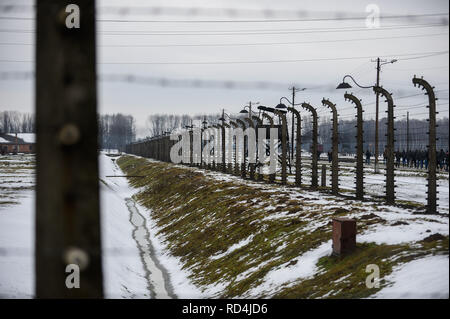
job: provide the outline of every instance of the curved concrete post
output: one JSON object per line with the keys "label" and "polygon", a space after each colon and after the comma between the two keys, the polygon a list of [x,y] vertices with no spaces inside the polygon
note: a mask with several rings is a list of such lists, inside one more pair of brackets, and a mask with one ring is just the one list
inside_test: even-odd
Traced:
{"label": "curved concrete post", "polygon": [[[224,152],[223,158],[224,168],[224,172],[227,173],[231,173],[232,168],[231,167],[231,158],[230,158],[232,154],[229,153],[230,149],[232,152],[232,149],[230,147],[226,148],[226,146],[223,150],[223,151],[227,151],[226,153]],[[223,135],[222,140],[224,145],[227,145],[226,138],[226,130],[227,128],[230,129],[230,125],[224,122],[222,124],[224,128],[223,131]],[[228,141],[228,145],[230,145],[231,141]]]}
{"label": "curved concrete post", "polygon": [[[235,138],[234,147],[234,152],[233,156],[234,160],[234,175],[238,176],[239,174],[239,167],[237,164],[237,153],[238,147],[237,142],[238,142],[237,138]],[[233,121],[230,121],[230,125],[234,128],[232,129],[238,128],[238,124]],[[233,141],[230,142],[233,143]]]}
{"label": "curved concrete post", "polygon": [[[272,117],[265,113],[262,113],[262,117],[268,120],[270,124],[270,127],[273,128],[274,126],[274,121]],[[269,181],[270,183],[274,183],[275,182],[276,174],[275,172],[269,174]],[[269,150],[275,149],[275,145],[269,145]],[[270,136],[269,137],[269,141],[271,141]],[[270,154],[271,156],[273,155],[271,154]]]}
{"label": "curved concrete post", "polygon": [[[260,150],[259,143],[260,141],[258,137],[257,144],[258,142],[257,153],[257,159],[256,164],[258,168],[258,176],[257,180],[260,181],[264,180],[263,179],[262,168],[264,164],[265,163],[261,163],[260,160],[260,159],[265,157],[260,155],[262,154],[259,154],[259,148]],[[259,126],[263,125],[263,121],[257,116],[253,115],[252,118],[254,120],[258,123],[258,127]]]}
{"label": "curved concrete post", "polygon": [[216,138],[215,125],[212,125],[208,128],[210,128],[210,131],[209,138],[213,137],[214,138],[213,143],[212,154],[213,158],[212,156],[211,170],[215,170],[216,168],[215,156],[216,152]]}
{"label": "curved concrete post", "polygon": [[202,168],[203,168],[203,147],[204,133],[205,129],[203,128],[201,128],[200,135],[200,160],[199,167]]}
{"label": "curved concrete post", "polygon": [[434,91],[432,86],[426,81],[422,78],[416,78],[415,75],[412,81],[415,87],[416,85],[426,91],[425,95],[428,95],[429,105],[428,104],[429,112],[429,129],[428,133],[429,137],[428,154],[428,167],[427,200],[426,212],[432,214],[437,213],[437,206],[438,208],[437,199],[437,188],[436,171],[437,167],[436,148],[436,99]]}
{"label": "curved concrete post", "polygon": [[[190,146],[189,153],[189,166],[193,166],[193,161],[194,163],[193,156],[193,132],[191,128],[189,131],[189,148]],[[161,138],[161,140],[162,142],[164,138]]]}
{"label": "curved concrete post", "polygon": [[220,142],[219,135],[220,125],[218,124],[214,124],[213,127],[215,129],[214,136],[214,169],[216,170],[220,170],[220,161],[219,157],[220,153],[219,154],[220,146]]}
{"label": "curved concrete post", "polygon": [[363,156],[363,132],[364,134],[363,127],[363,119],[362,115],[363,111],[360,99],[359,99],[352,94],[344,93],[344,99],[354,103],[357,110],[357,116],[356,114],[357,122],[356,126],[357,130],[357,135],[355,136],[357,141],[356,150],[356,198],[362,200],[364,197],[364,192],[363,185],[364,181]]}
{"label": "curved concrete post", "polygon": [[[246,171],[246,154],[247,144],[245,136],[245,133],[244,136],[244,145],[242,153],[243,159],[241,165],[241,177],[245,179],[247,174]],[[236,122],[241,126],[244,133],[246,129],[246,123],[239,119],[236,119]]]}
{"label": "curved concrete post", "polygon": [[[210,170],[214,169],[215,164],[214,163],[214,158],[211,164],[210,158],[211,160],[211,150],[209,150],[208,159],[207,168]],[[207,127],[207,140],[209,144],[211,141],[211,136],[213,136],[212,132],[211,134],[211,129],[213,129],[213,125],[212,127],[211,125]],[[213,151],[214,153],[214,150]]]}
{"label": "curved concrete post", "polygon": [[292,107],[287,107],[288,111],[289,111],[295,115],[297,127],[296,132],[296,142],[295,163],[296,171],[295,180],[295,184],[300,187],[301,185],[301,181],[302,177],[301,172],[301,116],[299,112],[294,108]]}
{"label": "curved concrete post", "polygon": [[221,138],[219,142],[218,140],[218,144],[220,144],[221,148],[221,163],[217,165],[219,166],[218,169],[222,171],[224,173],[226,173],[225,154],[226,154],[225,151],[226,144],[225,139],[225,126],[220,124],[217,124],[217,128],[221,130]]}
{"label": "curved concrete post", "polygon": [[287,183],[287,125],[286,114],[275,109],[274,113],[280,117],[282,122],[282,138],[281,142],[282,146],[281,167],[282,168],[281,173],[281,183],[284,185],[288,184]]}
{"label": "curved concrete post", "polygon": [[386,172],[385,191],[385,195],[386,203],[391,205],[395,204],[395,164],[394,153],[395,149],[394,118],[394,103],[391,94],[387,91],[381,87],[375,86],[373,89],[375,93],[380,94],[385,97],[388,104],[388,108],[387,113],[388,113],[387,122],[387,130],[386,161]]}
{"label": "curved concrete post", "polygon": [[314,107],[307,103],[302,103],[301,106],[311,112],[313,118],[313,122],[312,143],[312,166],[311,183],[311,187],[313,190],[317,189],[318,185],[318,130],[317,117],[317,113]]}
{"label": "curved concrete post", "polygon": [[[249,163],[250,174],[249,178],[252,180],[256,179],[255,178],[255,163]],[[248,127],[249,127],[253,129],[255,128],[254,123],[250,118],[244,118],[244,120],[248,123]],[[248,145],[248,142],[247,143]]]}
{"label": "curved concrete post", "polygon": [[323,97],[322,104],[331,109],[333,118],[332,123],[332,154],[331,175],[332,194],[337,195],[339,192],[339,185],[338,176],[339,172],[338,159],[338,145],[339,141],[338,132],[338,114],[336,109],[336,105]]}

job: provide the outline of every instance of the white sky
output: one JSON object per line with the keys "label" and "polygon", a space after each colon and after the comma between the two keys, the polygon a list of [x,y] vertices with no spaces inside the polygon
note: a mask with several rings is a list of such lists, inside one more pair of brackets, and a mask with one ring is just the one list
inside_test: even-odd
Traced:
{"label": "white sky", "polygon": [[[409,27],[386,30],[366,29],[364,20],[327,21],[310,21],[247,23],[238,22],[228,23],[136,22],[98,22],[98,74],[127,74],[175,79],[258,81],[286,83],[286,90],[238,90],[163,87],[129,83],[98,82],[99,110],[102,114],[120,112],[135,115],[138,127],[143,128],[148,115],[156,113],[194,114],[219,112],[224,107],[228,113],[238,112],[249,100],[269,106],[276,105],[282,95],[290,98],[289,85],[295,83],[309,89],[297,94],[296,102],[308,102],[317,107],[319,114],[328,114],[319,102],[325,97],[336,103],[341,115],[349,119],[355,109],[343,97],[344,91],[334,89],[345,74],[352,74],[361,85],[374,85],[376,76],[375,63],[371,63],[369,57],[383,56],[387,59],[398,58],[398,63],[383,66],[381,82],[394,96],[397,119],[410,110],[410,118],[426,118],[426,108],[413,107],[427,102],[426,97],[418,96],[396,100],[395,98],[422,92],[411,84],[413,74],[423,77],[436,87],[441,116],[448,116],[448,84],[449,76],[448,53],[425,58],[407,59],[425,55],[420,53],[449,51],[448,26],[429,26],[444,19],[448,20],[448,0],[363,1],[359,0],[323,1],[207,0],[185,1],[142,1],[104,0],[97,3],[98,8],[115,6],[128,7],[135,6],[192,7],[279,10],[288,10],[280,15],[268,17],[257,15],[232,17],[225,15],[206,16],[136,14],[122,15],[102,13],[97,19],[150,20],[192,20],[299,19],[294,13],[300,10],[308,12],[307,18],[333,16],[340,12],[348,12],[356,16],[366,16],[365,7],[371,3],[379,5],[381,15],[396,15],[438,13],[447,13],[445,16],[422,18],[415,21],[390,19],[381,21],[381,27],[400,25]],[[33,64],[26,62],[4,62],[4,60],[34,60],[34,33],[22,33],[0,32],[0,72],[21,71],[33,71]],[[0,111],[9,110],[32,112],[34,108],[34,80],[0,80]],[[160,62],[164,63],[295,60],[341,58],[364,57],[345,60],[283,63],[193,64],[106,64],[112,62]],[[367,118],[373,117],[375,97],[371,90],[354,88],[349,91],[362,98]],[[0,20],[0,30],[13,29],[34,30],[33,20]],[[250,30],[263,30],[273,32],[289,29],[289,33],[265,34],[218,35],[217,33]],[[238,46],[198,46],[205,44],[242,44],[315,41],[314,43]],[[0,12],[0,16],[32,17],[32,11]],[[0,4],[33,5],[33,1],[19,0],[0,0]],[[138,47],[134,45],[164,45],[193,44],[197,46],[169,47]],[[177,33],[177,35],[143,35],[138,33],[158,31]],[[361,31],[337,32],[336,28],[357,28]],[[331,28],[333,32],[310,32],[317,28]],[[381,112],[384,116],[385,103],[381,103]],[[116,33],[129,31],[125,36]],[[204,34],[216,30],[212,36]],[[112,31],[116,34],[104,34]]]}

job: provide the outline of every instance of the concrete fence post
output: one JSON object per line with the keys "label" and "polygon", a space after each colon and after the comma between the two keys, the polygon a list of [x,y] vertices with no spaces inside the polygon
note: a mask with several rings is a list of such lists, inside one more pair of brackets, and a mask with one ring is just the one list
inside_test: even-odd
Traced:
{"label": "concrete fence post", "polygon": [[321,176],[321,185],[322,187],[326,187],[326,165],[324,164],[322,165]]}
{"label": "concrete fence post", "polygon": [[346,98],[344,99],[354,103],[357,110],[357,114],[356,116],[357,120],[357,124],[356,126],[357,130],[355,138],[357,142],[356,149],[356,198],[362,200],[363,200],[364,196],[363,179],[364,179],[363,158],[363,119],[362,115],[363,111],[360,99],[359,99],[352,94],[345,93],[344,96]]}
{"label": "concrete fence post", "polygon": [[[244,145],[241,156],[242,156],[241,171],[241,177],[245,179],[247,174],[247,164],[246,159],[247,141],[245,133],[244,135],[243,140]],[[245,123],[241,120],[240,119],[236,119],[236,122],[241,126],[244,133],[246,129],[246,127]]]}
{"label": "concrete fence post", "polygon": [[[237,144],[238,140],[235,136],[233,137],[234,141],[233,140],[230,142],[234,144],[233,150],[234,168],[233,174],[237,176],[239,176],[239,167],[237,163],[238,150],[238,146]],[[230,124],[234,130],[235,129],[238,128],[238,124],[236,122],[232,121],[230,121]]]}
{"label": "concrete fence post", "polygon": [[295,141],[296,139],[295,150],[296,148],[295,157],[295,169],[296,173],[295,178],[295,182],[296,186],[301,186],[302,177],[301,166],[301,116],[299,112],[294,108],[292,107],[287,107],[288,111],[292,112],[296,119],[297,128],[296,130],[296,134]]}
{"label": "concrete fence post", "polygon": [[[265,113],[262,113],[262,117],[267,119],[268,120],[270,124],[270,128],[273,128],[274,126],[274,122],[272,117]],[[269,183],[274,183],[276,178],[276,172],[274,172],[269,174]],[[276,147],[271,147],[274,145],[269,145],[269,152],[272,152],[270,151]],[[271,140],[269,135],[269,143],[271,143]],[[270,156],[273,156],[273,154],[270,154]]]}
{"label": "concrete fence post", "polygon": [[310,104],[306,103],[302,103],[301,106],[311,112],[313,118],[312,145],[312,162],[311,185],[311,189],[315,190],[318,186],[318,132],[317,113],[316,111]]}
{"label": "concrete fence post", "polygon": [[[255,180],[255,163],[249,163],[249,167],[250,171],[249,177],[251,180]],[[248,127],[254,129],[254,124],[252,120],[253,119],[247,118],[243,119],[248,123]],[[248,144],[247,142],[247,146],[248,148]],[[249,157],[250,159],[250,156]]]}
{"label": "concrete fence post", "polygon": [[438,198],[437,197],[437,185],[436,172],[437,168],[436,147],[436,99],[434,89],[429,83],[422,78],[416,78],[415,75],[412,80],[413,84],[426,91],[425,95],[428,95],[429,105],[427,106],[429,109],[429,125],[428,136],[429,140],[428,151],[428,172],[427,195],[427,199],[426,212],[430,214],[436,214],[438,205],[437,202]]}
{"label": "concrete fence post", "polygon": [[335,104],[324,98],[322,101],[322,104],[330,108],[332,112],[332,153],[331,176],[331,180],[332,194],[337,195],[339,192],[339,181],[338,177],[339,175],[338,152],[338,145],[339,141],[338,130],[338,115]]}
{"label": "concrete fence post", "polygon": [[[262,155],[263,154],[259,154],[259,145],[257,145],[257,149],[256,147],[257,153],[256,162],[258,166],[258,176],[257,180],[260,181],[264,180],[263,179],[262,168],[264,164],[265,163],[261,163],[260,160],[260,159],[265,157],[260,155]],[[252,116],[252,119],[256,121],[258,123],[257,126],[259,126],[263,125],[263,121],[257,116]],[[257,140],[257,143],[259,143],[259,137]]]}
{"label": "concrete fence post", "polygon": [[282,123],[282,138],[281,143],[282,147],[281,166],[281,184],[286,186],[287,182],[287,125],[286,114],[275,109],[274,113],[280,117],[281,117]]}
{"label": "concrete fence post", "polygon": [[395,143],[394,112],[394,103],[391,94],[381,87],[375,86],[373,89],[375,93],[380,94],[385,97],[388,104],[388,109],[387,111],[388,115],[387,122],[387,128],[386,163],[386,172],[385,191],[385,195],[386,203],[391,205],[395,204],[395,158],[394,153],[395,147]]}

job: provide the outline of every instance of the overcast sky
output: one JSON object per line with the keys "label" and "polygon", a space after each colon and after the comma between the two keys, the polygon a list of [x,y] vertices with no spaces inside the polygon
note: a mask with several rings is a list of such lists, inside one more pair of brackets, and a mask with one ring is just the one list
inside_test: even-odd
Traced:
{"label": "overcast sky", "polygon": [[[156,113],[193,114],[218,112],[224,107],[228,113],[238,112],[249,101],[259,102],[264,105],[273,106],[277,104],[281,96],[291,97],[289,89],[292,83],[308,89],[297,93],[296,102],[309,102],[318,108],[319,114],[327,114],[319,101],[325,97],[336,103],[343,118],[353,115],[351,105],[343,99],[344,90],[334,90],[345,74],[352,74],[361,85],[374,85],[376,78],[376,64],[370,61],[379,56],[386,60],[399,59],[396,63],[382,66],[381,82],[394,96],[397,117],[401,117],[409,109],[411,118],[424,118],[426,109],[419,106],[426,103],[426,96],[417,96],[395,99],[421,92],[411,82],[412,75],[422,76],[437,88],[439,116],[448,116],[449,59],[448,20],[448,0],[360,1],[289,1],[235,0],[159,1],[153,0],[133,1],[106,0],[97,2],[99,20],[127,20],[127,22],[98,21],[98,74],[123,74],[156,78],[237,81],[248,81],[252,83],[259,81],[286,84],[276,89],[227,89],[164,87],[156,85],[103,81],[99,81],[99,112],[104,113],[120,112],[135,115],[141,136],[148,115]],[[33,71],[34,45],[34,34],[27,32],[4,32],[8,30],[34,30],[34,21],[0,19],[0,72],[22,72]],[[34,111],[34,80],[17,80],[0,80],[0,110]],[[381,16],[398,15],[419,15],[440,13],[445,15],[421,17],[414,19],[382,19],[380,28],[368,29],[364,19],[342,19],[311,21],[311,19],[343,17],[346,12],[349,16],[366,17],[366,5],[373,4],[379,6]],[[349,91],[362,98],[367,118],[373,117],[375,96],[371,90],[354,88]],[[0,11],[0,17],[34,17],[33,11],[22,7],[7,11]],[[231,11],[175,11],[166,7],[195,8],[220,8],[235,9],[233,16]],[[0,0],[0,5],[33,5],[33,1],[17,0]],[[115,6],[123,8],[146,7],[139,10],[121,11],[113,10]],[[230,20],[271,20],[271,22],[230,22]],[[150,7],[165,7],[158,11],[150,11]],[[283,22],[278,20],[310,20]],[[224,19],[228,22],[210,22]],[[385,102],[380,108],[384,112]]]}

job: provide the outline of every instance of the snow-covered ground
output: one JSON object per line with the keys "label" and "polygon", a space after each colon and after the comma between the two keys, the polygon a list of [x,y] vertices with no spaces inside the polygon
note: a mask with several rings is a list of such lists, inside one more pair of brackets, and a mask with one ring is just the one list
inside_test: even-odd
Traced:
{"label": "snow-covered ground", "polygon": [[103,264],[105,296],[111,298],[146,298],[150,297],[149,284],[140,256],[140,252],[136,243],[133,239],[132,233],[134,229],[133,225],[130,221],[130,212],[127,206],[126,199],[132,197],[132,192],[128,186],[125,178],[112,178],[107,176],[122,175],[109,157],[102,155],[99,158],[100,176],[101,222],[103,257]]}
{"label": "snow-covered ground", "polygon": [[[104,289],[106,298],[152,298],[199,297],[203,296],[197,288],[190,284],[178,261],[163,254],[164,247],[158,242],[154,233],[150,228],[152,224],[148,211],[136,204],[130,197],[138,190],[129,187],[125,177],[109,177],[123,174],[115,164],[113,158],[101,154],[99,157],[100,173],[101,221],[103,256]],[[21,190],[17,186],[34,186],[34,170],[23,170],[9,171],[0,166],[0,196],[0,298],[32,298],[34,294],[34,191],[29,189]],[[0,158],[1,164],[8,163],[8,168],[35,160],[33,155],[20,155]]]}
{"label": "snow-covered ground", "polygon": [[[164,238],[157,234],[158,228],[149,211],[132,200],[132,196],[140,190],[130,187],[125,177],[115,177],[123,174],[115,163],[115,158],[102,153],[99,157],[100,177],[104,285],[106,298],[200,298],[216,296],[224,287],[224,283],[201,288],[194,286],[189,279],[189,270],[182,269],[182,264],[179,259],[169,254]],[[33,298],[34,289],[34,190],[34,170],[22,167],[24,163],[34,163],[33,155],[0,157],[0,298]],[[412,297],[435,298],[449,298],[449,272],[448,255],[442,256],[428,256],[397,266],[386,279],[390,284],[372,297],[385,298],[408,298]],[[387,222],[382,225],[373,225],[357,237],[358,242],[370,242],[394,244],[420,240],[436,232],[448,236],[449,230],[448,217],[434,215],[421,219],[402,208],[378,206],[384,212],[377,211],[367,203],[364,208],[383,217]],[[319,258],[331,253],[331,244],[327,242],[298,257],[296,263],[275,269],[268,273],[260,285],[247,292],[244,297],[258,296],[262,292],[275,292],[283,283],[287,286],[301,279],[310,277],[317,273],[317,262]],[[342,205],[341,199],[329,195],[323,196],[319,192],[301,191],[301,195],[309,200],[335,207]],[[215,179],[244,183],[270,191],[270,185],[249,182],[226,174],[202,171],[208,176]],[[225,255],[237,249],[251,244],[253,237],[251,236],[228,248]],[[406,189],[405,193],[411,201],[418,199],[414,192]],[[291,188],[283,188],[283,191],[298,197],[299,192]],[[285,212],[274,213],[271,218],[285,218]],[[417,181],[423,184],[424,177],[416,176]],[[322,226],[312,223],[308,226],[312,229]],[[404,223],[394,227],[390,226],[399,220]],[[243,272],[236,280],[248,276]],[[9,170],[16,165],[18,170]],[[217,259],[222,256],[210,256]],[[347,178],[343,175],[341,181]]]}
{"label": "snow-covered ground", "polygon": [[[373,202],[369,200],[361,205],[365,212],[348,213],[348,217],[357,219],[363,215],[376,214],[386,221],[386,223],[370,225],[364,232],[357,234],[357,242],[363,242],[389,245],[411,243],[423,240],[431,234],[437,233],[448,236],[449,232],[448,207],[446,212],[439,215],[416,215],[409,209],[384,205],[372,206]],[[449,255],[439,256],[428,255],[419,260],[400,265],[387,277],[383,279],[390,283],[373,297],[386,298],[449,298]],[[317,273],[317,263],[322,256],[331,255],[331,242],[327,242],[312,250],[298,257],[297,262],[293,265],[286,264],[269,272],[265,277],[263,283],[247,292],[243,297],[257,297],[262,294],[270,296],[279,290],[280,286],[288,287],[301,280],[310,278]],[[341,199],[315,191],[301,191],[301,197],[318,204],[325,204],[329,207],[344,207],[345,203]],[[239,177],[229,175],[214,171],[196,170],[212,178],[237,183],[244,183],[260,189],[270,190],[270,185],[243,180]],[[410,201],[424,201],[426,194],[417,195],[406,187],[404,192]],[[287,187],[281,187],[280,191],[290,194],[291,199],[295,199],[299,193],[294,189]],[[277,213],[271,214],[270,219],[282,219],[288,217],[286,210]],[[310,222],[307,228],[310,232],[325,224]],[[426,182],[425,177],[417,177],[417,181],[425,187]],[[236,280],[256,270],[260,267],[256,267],[241,275]],[[425,289],[421,289],[421,285],[426,282]],[[263,207],[268,211],[274,207]],[[448,183],[448,179],[440,182]],[[412,276],[407,276],[410,271]],[[416,280],[411,278],[422,278]]]}
{"label": "snow-covered ground", "polygon": [[[427,181],[426,176],[428,172],[424,169],[417,169],[401,167],[395,169],[396,200],[415,202],[425,205],[427,202]],[[364,164],[364,191],[367,196],[384,196],[385,188],[385,165],[380,163],[379,172],[375,175],[373,165],[368,165]],[[449,214],[449,173],[444,171],[437,171],[438,211],[445,214]],[[355,163],[349,162],[339,162],[339,185],[340,189],[350,191],[350,193],[355,191]],[[302,161],[302,184],[306,185],[310,185],[311,181],[311,160],[305,157]],[[318,166],[318,181],[320,186],[321,180],[321,168],[324,163],[327,166],[326,171],[326,185],[331,187],[331,164],[322,158]],[[295,183],[295,165],[292,165],[292,175],[287,177],[289,182]],[[280,169],[278,166],[277,179],[280,180]]]}
{"label": "snow-covered ground", "polygon": [[33,165],[34,159],[34,155],[24,155],[21,154],[13,156],[0,156],[0,298],[10,297],[19,298],[29,298],[33,296],[34,288],[34,260],[33,256],[34,248],[34,192],[33,188],[35,183]]}
{"label": "snow-covered ground", "polygon": [[371,297],[376,298],[449,298],[449,260],[448,256],[430,256],[423,258],[398,266],[391,275],[387,276],[386,280],[392,283],[388,286]]}

